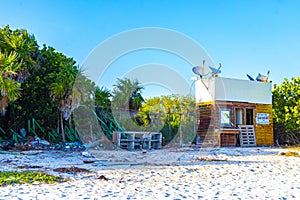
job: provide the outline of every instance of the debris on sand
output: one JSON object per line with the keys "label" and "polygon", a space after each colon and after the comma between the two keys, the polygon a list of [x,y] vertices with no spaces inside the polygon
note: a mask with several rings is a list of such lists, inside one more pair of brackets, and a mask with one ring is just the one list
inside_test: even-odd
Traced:
{"label": "debris on sand", "polygon": [[27,155],[34,155],[44,152],[41,150],[29,150],[27,151],[21,151],[20,154]]}
{"label": "debris on sand", "polygon": [[27,165],[23,165],[21,166],[17,166],[17,168],[22,169],[31,169],[44,168],[41,166],[35,166]]}
{"label": "debris on sand", "polygon": [[108,180],[104,175],[100,175],[97,179],[103,180],[107,181]]}
{"label": "debris on sand", "polygon": [[286,152],[280,152],[279,155],[290,157],[290,156],[295,157],[299,157],[299,153],[294,151],[288,151]]}
{"label": "debris on sand", "polygon": [[210,157],[197,157],[197,160],[200,161],[212,162],[213,161],[226,161],[229,160],[225,158],[225,159]]}
{"label": "debris on sand", "polygon": [[84,172],[88,173],[92,172],[92,171],[82,168],[80,168],[72,166],[73,167],[67,167],[57,168],[53,169],[53,171],[58,172],[66,173],[75,172],[73,173]]}

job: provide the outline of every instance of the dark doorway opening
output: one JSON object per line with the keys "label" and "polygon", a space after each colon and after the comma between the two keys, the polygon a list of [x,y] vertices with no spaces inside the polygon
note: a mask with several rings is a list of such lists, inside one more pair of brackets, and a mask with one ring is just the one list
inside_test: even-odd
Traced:
{"label": "dark doorway opening", "polygon": [[246,109],[246,125],[253,125],[254,124],[253,119],[253,109]]}

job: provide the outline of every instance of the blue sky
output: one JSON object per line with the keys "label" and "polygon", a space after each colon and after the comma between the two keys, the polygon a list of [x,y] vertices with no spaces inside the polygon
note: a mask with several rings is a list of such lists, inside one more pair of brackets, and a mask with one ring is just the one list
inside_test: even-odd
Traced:
{"label": "blue sky", "polygon": [[[242,1],[224,0],[159,0],[137,1],[133,0],[127,1],[113,0],[109,1],[77,0],[9,0],[0,0],[1,9],[0,16],[0,27],[9,24],[12,29],[23,28],[34,34],[40,46],[44,43],[55,48],[68,56],[72,57],[81,65],[95,47],[108,38],[125,31],[138,28],[149,27],[157,27],[170,29],[181,33],[191,38],[204,48],[216,64],[222,63],[222,76],[226,77],[247,79],[246,74],[256,77],[258,73],[266,74],[269,69],[272,82],[280,85],[285,77],[289,78],[299,76],[300,56],[300,5],[299,1],[285,0],[248,0]],[[147,50],[123,56],[114,63],[103,84],[105,86],[110,87],[115,79],[135,66],[147,63],[158,63],[165,64],[174,68],[188,80],[193,74],[191,70],[192,66],[174,55],[167,53]]]}

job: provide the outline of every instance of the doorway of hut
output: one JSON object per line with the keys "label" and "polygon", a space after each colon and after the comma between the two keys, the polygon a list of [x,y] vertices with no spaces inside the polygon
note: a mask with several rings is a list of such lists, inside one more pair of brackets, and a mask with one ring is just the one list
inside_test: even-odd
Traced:
{"label": "doorway of hut", "polygon": [[254,127],[254,109],[252,108],[235,108],[235,122],[236,128],[240,129],[240,133],[237,136],[237,142],[236,146],[255,146],[256,144],[256,139]]}
{"label": "doorway of hut", "polygon": [[246,111],[246,124],[244,125],[254,125],[253,118],[253,109],[251,109],[247,108]]}
{"label": "doorway of hut", "polygon": [[[235,108],[235,114],[234,112],[235,120],[235,124],[236,128],[238,128],[249,125],[252,126],[254,125],[254,109],[252,108]],[[245,137],[240,135],[242,134],[238,134],[237,136],[236,134],[236,146],[243,146],[243,144],[241,144],[241,137]],[[248,134],[246,137],[247,141],[248,139]],[[243,141],[243,138],[242,139]]]}

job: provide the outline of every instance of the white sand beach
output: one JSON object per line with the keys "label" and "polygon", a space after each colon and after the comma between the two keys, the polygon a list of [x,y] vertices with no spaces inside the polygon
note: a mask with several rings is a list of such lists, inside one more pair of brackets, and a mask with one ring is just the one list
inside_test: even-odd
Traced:
{"label": "white sand beach", "polygon": [[[137,151],[130,152],[125,150],[111,151],[105,151],[91,150],[87,153],[79,152],[51,151],[29,152],[25,154],[6,152],[0,155],[0,171],[6,171],[36,170],[69,178],[67,182],[51,184],[34,184],[10,185],[0,187],[0,199],[94,199],[224,199],[300,199],[300,157],[279,155],[288,151],[288,149],[269,147],[254,147],[252,148],[215,148],[209,149],[191,148],[152,150],[147,152]],[[53,169],[60,167],[73,167],[71,166],[92,170],[92,173],[70,173],[54,172]],[[97,161],[90,163],[84,163],[84,161]],[[93,158],[87,158],[90,154]]]}

